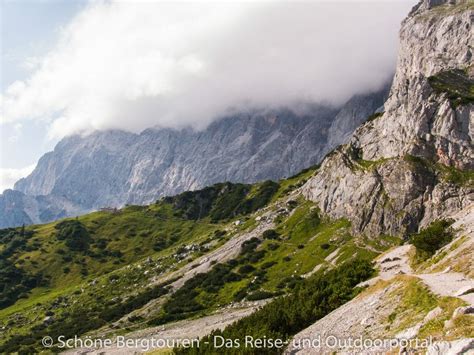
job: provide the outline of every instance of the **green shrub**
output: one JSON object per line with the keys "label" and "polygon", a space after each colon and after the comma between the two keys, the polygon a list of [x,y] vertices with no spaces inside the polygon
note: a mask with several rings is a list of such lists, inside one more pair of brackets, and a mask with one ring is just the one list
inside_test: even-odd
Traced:
{"label": "green shrub", "polygon": [[255,269],[256,268],[251,265],[248,264],[241,266],[238,271],[241,274],[247,274],[253,272]]}
{"label": "green shrub", "polygon": [[450,227],[454,220],[438,220],[433,222],[426,228],[415,234],[411,235],[410,241],[416,248],[417,256],[422,259],[426,259],[437,253],[435,252],[451,241],[453,237],[453,231]]}
{"label": "green shrub", "polygon": [[243,257],[242,261],[245,262],[255,263],[264,258],[266,251],[264,250],[257,250],[259,251],[254,251],[250,253],[244,258]]}
{"label": "green shrub", "polygon": [[368,116],[366,122],[370,122],[382,116],[383,116],[384,112],[379,112],[372,114]]}
{"label": "green shrub", "polygon": [[435,92],[446,94],[452,106],[455,107],[462,105],[466,105],[474,102],[474,81],[469,77],[465,71],[457,69],[442,71],[428,78],[428,82]]}
{"label": "green shrub", "polygon": [[247,294],[248,288],[248,286],[245,286],[235,293],[233,297],[234,301],[235,301],[239,302],[243,300]]}
{"label": "green shrub", "polygon": [[263,263],[261,266],[262,269],[267,269],[278,263],[274,261],[270,261]]}
{"label": "green shrub", "polygon": [[252,238],[248,240],[243,242],[241,246],[241,250],[240,255],[244,255],[252,252],[256,249],[259,244],[261,244],[261,240],[255,237],[252,237]]}
{"label": "green shrub", "polygon": [[267,229],[269,230],[265,230],[262,234],[262,237],[265,239],[275,240],[279,239],[280,235],[278,232],[272,229]]}
{"label": "green shrub", "polygon": [[257,290],[248,295],[246,298],[249,301],[253,301],[265,299],[269,298],[274,296],[275,295],[271,292],[266,291],[262,290]]}
{"label": "green shrub", "polygon": [[279,248],[279,244],[275,243],[272,243],[268,244],[268,249],[272,251],[277,249]]}
{"label": "green shrub", "polygon": [[80,221],[76,220],[67,220],[59,223],[55,225],[56,233],[56,238],[59,240],[64,240],[66,245],[70,250],[75,251],[84,252],[89,250],[90,239],[90,235],[88,231],[84,225]]}
{"label": "green shrub", "polygon": [[287,203],[288,208],[291,210],[292,210],[298,206],[298,202],[294,200],[289,200]]}

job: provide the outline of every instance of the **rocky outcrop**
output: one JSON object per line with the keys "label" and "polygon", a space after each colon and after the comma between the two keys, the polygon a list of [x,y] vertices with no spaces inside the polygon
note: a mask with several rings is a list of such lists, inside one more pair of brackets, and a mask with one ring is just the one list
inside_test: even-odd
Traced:
{"label": "rocky outcrop", "polygon": [[[339,108],[317,105],[308,105],[303,109],[255,110],[224,118],[213,123],[203,131],[163,129],[149,129],[139,134],[117,131],[97,132],[85,137],[74,136],[63,139],[53,151],[43,156],[30,176],[17,182],[13,190],[0,195],[0,227],[45,222],[66,216],[76,215],[107,206],[119,207],[125,204],[150,204],[163,195],[170,195],[224,181],[249,182],[286,177],[319,162],[333,146],[347,141],[354,129],[384,103],[388,90],[387,86],[379,92],[356,96]],[[32,207],[25,210],[25,200]]]}
{"label": "rocky outcrop", "polygon": [[437,90],[432,85],[432,80],[443,73],[458,70],[471,80],[466,85],[473,87],[472,58],[472,26],[474,15],[472,3],[460,2],[456,5],[446,4],[424,10],[430,6],[427,2],[422,2],[403,23],[400,34],[401,42],[397,69],[389,98],[385,104],[385,114],[371,124],[362,127],[353,143],[363,149],[363,159],[373,160],[410,154],[422,156],[461,168],[474,168],[474,155],[473,146],[474,128],[472,104],[456,104],[450,97],[451,92],[447,82],[444,90]]}
{"label": "rocky outcrop", "polygon": [[389,97],[384,106],[385,112],[357,129],[349,143],[333,152],[323,163],[320,170],[302,189],[306,197],[318,203],[322,211],[334,218],[344,217],[352,220],[353,232],[371,235],[390,234],[395,235],[413,231],[439,217],[467,206],[473,198],[472,170],[474,166],[474,150],[473,145],[474,129],[472,88],[474,84],[472,61],[472,20],[474,16],[474,4],[467,2],[423,1],[413,9],[408,18],[403,22],[400,34],[400,51],[396,73]]}

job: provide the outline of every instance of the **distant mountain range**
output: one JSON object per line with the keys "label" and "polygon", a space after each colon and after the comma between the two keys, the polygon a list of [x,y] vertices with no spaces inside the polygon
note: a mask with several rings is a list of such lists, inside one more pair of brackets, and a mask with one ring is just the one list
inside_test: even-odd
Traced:
{"label": "distant mountain range", "polygon": [[126,204],[148,204],[163,196],[195,189],[218,182],[227,181],[249,183],[269,179],[279,179],[297,173],[302,169],[318,163],[333,148],[347,141],[353,131],[382,105],[388,95],[388,86],[377,92],[355,96],[338,108],[322,105],[308,105],[303,109],[253,110],[226,117],[216,121],[202,131],[165,129],[148,129],[139,134],[115,130],[96,132],[87,136],[70,136],[59,142],[53,151],[46,154],[40,159],[34,171],[27,177],[18,181],[12,190],[6,190],[0,197],[0,228],[51,221],[62,217],[78,215],[105,207],[120,207]]}

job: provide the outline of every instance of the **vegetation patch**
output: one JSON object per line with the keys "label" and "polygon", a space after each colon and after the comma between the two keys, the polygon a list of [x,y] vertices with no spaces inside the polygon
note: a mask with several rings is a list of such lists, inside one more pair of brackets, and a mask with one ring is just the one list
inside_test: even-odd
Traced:
{"label": "vegetation patch", "polygon": [[474,80],[468,77],[466,71],[455,69],[454,70],[442,71],[435,75],[428,78],[428,81],[435,92],[447,94],[448,99],[453,107],[470,104],[474,103]]}
{"label": "vegetation patch", "polygon": [[353,168],[361,170],[369,170],[374,168],[385,162],[387,159],[383,158],[376,160],[373,161],[369,160],[364,160],[363,157],[363,152],[361,148],[351,145],[348,150],[348,152],[352,162],[354,163],[352,166]]}
{"label": "vegetation patch", "polygon": [[454,184],[460,186],[472,186],[474,183],[474,170],[461,170],[451,166],[447,166],[443,164],[430,161],[424,158],[411,155],[405,155],[404,160],[410,163],[414,168],[419,169],[421,173],[433,174],[437,176],[438,180],[445,182]]}
{"label": "vegetation patch", "polygon": [[453,231],[450,227],[454,220],[438,220],[433,222],[426,228],[410,236],[410,243],[414,245],[416,249],[415,262],[419,263],[429,258],[435,254],[437,250],[448,244],[453,239]]}
{"label": "vegetation patch", "polygon": [[240,184],[236,184],[228,182],[216,184],[197,191],[188,191],[172,197],[166,197],[161,201],[172,205],[175,209],[178,215],[186,219],[195,220],[201,219],[209,216],[212,222],[216,222],[251,213],[266,205],[277,191],[280,185],[272,181],[266,181],[257,185]]}
{"label": "vegetation patch", "polygon": [[67,220],[60,222],[54,226],[57,231],[56,236],[57,240],[64,240],[67,247],[72,251],[76,251],[85,252],[89,250],[89,246],[91,238],[89,233],[86,227],[77,219],[75,220]]}
{"label": "vegetation patch", "polygon": [[[420,329],[418,336],[421,338],[428,338],[429,336],[439,338],[446,338],[446,334],[445,322],[451,318],[455,309],[465,305],[465,302],[458,298],[452,297],[439,297],[438,301],[438,305],[442,310],[441,314],[428,322]],[[472,337],[474,334],[474,326],[471,321],[471,325],[456,324],[454,331],[449,331],[454,338],[461,337]]]}
{"label": "vegetation patch", "polygon": [[455,184],[459,186],[474,186],[474,170],[461,170],[454,167],[448,166],[441,164],[436,164],[436,168],[441,174],[443,179],[448,182]]}
{"label": "vegetation patch", "polygon": [[3,248],[0,253],[0,309],[5,308],[15,303],[18,299],[28,297],[27,293],[33,288],[47,284],[47,279],[45,279],[41,273],[29,274],[15,264],[15,259],[14,254],[23,251],[29,250],[26,242],[35,234],[31,231],[27,231],[23,228],[12,228],[0,230],[0,238]]}
{"label": "vegetation patch", "polygon": [[[280,187],[278,191],[275,195],[273,199],[274,201],[277,198],[287,195],[296,189],[302,186],[307,182],[309,178],[315,174],[319,168],[320,165],[315,165],[308,168],[304,169],[299,173],[284,180],[280,180]],[[295,200],[292,204],[296,202]]]}
{"label": "vegetation patch", "polygon": [[130,312],[143,306],[151,300],[160,297],[168,292],[167,284],[163,284],[146,290],[124,301],[108,305],[104,308],[97,304],[93,308],[81,307],[75,308],[70,312],[66,312],[58,319],[50,324],[46,323],[42,323],[35,326],[26,334],[17,334],[9,338],[4,344],[0,345],[0,353],[37,353],[37,347],[40,346],[42,338],[47,335],[56,340],[62,334],[67,339],[79,336],[91,330],[97,329],[109,322],[117,320]]}
{"label": "vegetation patch", "polygon": [[[219,354],[223,350],[213,348],[213,338],[220,335],[226,339],[239,340],[242,345],[245,336],[252,336],[256,338],[277,338],[285,340],[329,313],[355,296],[360,291],[354,288],[358,283],[370,277],[374,271],[370,262],[362,260],[353,260],[325,273],[318,273],[298,284],[290,295],[278,298],[267,304],[251,315],[242,319],[222,330],[216,330],[208,336],[204,337],[199,348],[175,349],[176,354]],[[256,353],[254,348],[236,348],[226,349],[226,353],[233,354],[247,354]],[[278,349],[258,349],[258,354],[274,354]]]}
{"label": "vegetation patch", "polygon": [[401,276],[395,279],[402,282],[402,286],[398,288],[389,296],[394,300],[399,300],[395,309],[388,317],[388,322],[386,329],[391,334],[395,334],[406,329],[423,320],[426,314],[438,305],[437,297],[431,293],[428,289],[419,279],[412,277]]}
{"label": "vegetation patch", "polygon": [[366,122],[370,122],[373,121],[378,118],[383,116],[384,112],[377,112],[375,113],[374,113],[368,116]]}
{"label": "vegetation patch", "polygon": [[148,324],[153,325],[158,325],[177,320],[184,319],[197,314],[198,311],[204,310],[207,307],[198,301],[198,297],[202,291],[214,294],[218,292],[226,283],[240,281],[241,277],[239,274],[232,272],[233,266],[232,262],[225,264],[217,264],[207,273],[200,273],[185,282],[183,286],[179,289],[167,300],[163,306],[163,310],[161,315],[149,321]]}

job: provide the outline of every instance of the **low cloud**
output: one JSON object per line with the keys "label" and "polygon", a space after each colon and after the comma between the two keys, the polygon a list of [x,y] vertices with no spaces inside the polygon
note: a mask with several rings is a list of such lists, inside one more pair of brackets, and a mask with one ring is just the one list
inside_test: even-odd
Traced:
{"label": "low cloud", "polygon": [[28,176],[35,168],[36,164],[18,169],[0,168],[0,194],[7,189],[12,189],[15,182],[24,177]]}
{"label": "low cloud", "polygon": [[7,122],[40,119],[50,126],[50,135],[59,137],[76,132],[115,128],[137,132],[151,126],[177,127],[190,126],[201,128],[220,115],[243,106],[278,106],[310,101],[340,104],[354,94],[375,90],[388,81],[395,68],[399,24],[414,2],[410,1],[244,2],[146,2],[99,1],[91,3],[64,29],[58,42],[52,51],[42,58],[35,58],[32,74],[28,80],[16,82],[7,88],[1,98],[3,121]]}

